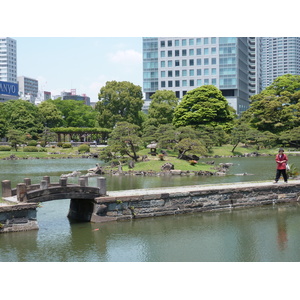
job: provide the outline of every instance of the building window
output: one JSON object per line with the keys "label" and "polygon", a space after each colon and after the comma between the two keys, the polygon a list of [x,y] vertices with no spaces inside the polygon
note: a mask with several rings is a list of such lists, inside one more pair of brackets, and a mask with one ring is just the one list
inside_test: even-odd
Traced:
{"label": "building window", "polygon": [[212,68],[211,71],[211,75],[216,75],[216,68]]}
{"label": "building window", "polygon": [[175,46],[179,46],[179,40],[175,40]]}
{"label": "building window", "polygon": [[187,70],[182,70],[182,76],[187,76]]}
{"label": "building window", "polygon": [[166,87],[165,82],[166,81],[161,81],[161,86],[162,88]]}
{"label": "building window", "polygon": [[182,60],[182,66],[187,66],[187,60]]}
{"label": "building window", "polygon": [[216,78],[213,78],[212,81],[212,85],[216,85],[215,86],[217,85],[217,81]]}
{"label": "building window", "polygon": [[161,77],[165,77],[165,71],[161,71]]}
{"label": "building window", "polygon": [[175,50],[175,56],[179,56],[180,54],[179,50]]}
{"label": "building window", "polygon": [[202,74],[201,69],[197,69],[197,76],[201,76]]}
{"label": "building window", "polygon": [[187,44],[187,43],[186,39],[182,39],[182,46],[186,46]]}
{"label": "building window", "polygon": [[198,66],[201,65],[201,59],[197,59],[197,64]]}
{"label": "building window", "polygon": [[209,44],[209,38],[204,38],[204,44]]}
{"label": "building window", "polygon": [[168,57],[172,57],[172,50],[168,50]]}
{"label": "building window", "polygon": [[161,57],[165,57],[165,51],[161,51]]}
{"label": "building window", "polygon": [[204,60],[204,65],[209,65],[209,60],[210,59],[206,58]]}
{"label": "building window", "polygon": [[204,85],[208,85],[209,83],[209,79],[204,79]]}
{"label": "building window", "polygon": [[216,44],[216,37],[212,37],[211,40],[211,44]]}
{"label": "building window", "polygon": [[172,45],[172,40],[168,40],[168,47],[171,47]]}
{"label": "building window", "polygon": [[213,47],[211,49],[211,54],[214,54],[212,55],[216,54],[216,49],[217,48]]}
{"label": "building window", "polygon": [[168,71],[168,77],[172,77],[173,75],[172,76],[172,71]]}
{"label": "building window", "polygon": [[189,66],[194,66],[194,59],[190,59],[189,62]]}
{"label": "building window", "polygon": [[193,56],[194,54],[194,49],[189,49],[189,56]]}
{"label": "building window", "polygon": [[161,61],[161,67],[165,67],[165,61]]}
{"label": "building window", "polygon": [[187,80],[182,80],[182,86],[187,86]]}
{"label": "building window", "polygon": [[182,50],[182,56],[186,56],[187,54],[187,50],[183,49],[185,50]]}
{"label": "building window", "polygon": [[190,70],[189,71],[189,76],[194,76],[194,70],[192,69]]}
{"label": "building window", "polygon": [[208,55],[209,53],[209,48],[204,48],[204,55]]}
{"label": "building window", "polygon": [[172,81],[168,81],[168,87],[172,87],[173,86]]}
{"label": "building window", "polygon": [[209,75],[209,69],[204,69],[204,75],[207,76]]}
{"label": "building window", "polygon": [[181,81],[177,80],[175,82],[175,87],[179,87],[180,86],[180,82]]}
{"label": "building window", "polygon": [[179,70],[175,70],[175,77],[179,77],[180,75],[180,71]]}
{"label": "building window", "polygon": [[189,39],[189,45],[192,46],[194,45],[194,39]]}
{"label": "building window", "polygon": [[202,84],[202,79],[198,79],[197,82],[197,86],[201,86]]}
{"label": "building window", "polygon": [[179,60],[175,60],[175,66],[180,66],[180,61]]}
{"label": "building window", "polygon": [[212,65],[215,65],[216,63],[216,58],[212,58],[211,61]]}
{"label": "building window", "polygon": [[161,41],[160,44],[161,47],[165,47],[165,41]]}
{"label": "building window", "polygon": [[201,38],[197,38],[196,41],[196,45],[201,45]]}
{"label": "building window", "polygon": [[168,63],[168,67],[172,67],[172,60],[169,60]]}
{"label": "building window", "polygon": [[196,54],[199,55],[201,55],[201,48],[197,48],[196,50]]}
{"label": "building window", "polygon": [[190,81],[190,86],[192,86],[193,88],[194,84],[194,80],[190,80],[189,83]]}

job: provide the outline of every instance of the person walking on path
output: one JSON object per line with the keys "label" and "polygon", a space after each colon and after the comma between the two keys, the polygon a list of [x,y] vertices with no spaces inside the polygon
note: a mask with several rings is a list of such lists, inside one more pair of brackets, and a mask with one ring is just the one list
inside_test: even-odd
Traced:
{"label": "person walking on path", "polygon": [[274,183],[277,183],[281,175],[283,176],[284,180],[284,181],[286,184],[288,180],[286,171],[286,167],[288,159],[287,155],[283,153],[285,149],[281,148],[280,147],[279,152],[276,156],[275,161],[276,159],[277,166],[276,175]]}

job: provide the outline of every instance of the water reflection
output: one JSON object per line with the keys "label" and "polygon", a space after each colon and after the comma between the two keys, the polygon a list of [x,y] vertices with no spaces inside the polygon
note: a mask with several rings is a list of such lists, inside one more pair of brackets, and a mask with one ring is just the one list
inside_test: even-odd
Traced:
{"label": "water reflection", "polygon": [[277,240],[279,249],[282,251],[285,249],[286,249],[288,240],[287,228],[287,224],[286,219],[287,218],[285,213],[286,209],[284,207],[280,207],[279,209],[278,207],[277,224]]}

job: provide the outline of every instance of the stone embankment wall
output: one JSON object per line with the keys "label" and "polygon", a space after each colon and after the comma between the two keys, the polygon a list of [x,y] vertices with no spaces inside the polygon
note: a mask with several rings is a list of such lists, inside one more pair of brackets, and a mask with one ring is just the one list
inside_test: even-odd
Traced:
{"label": "stone embankment wall", "polygon": [[36,209],[39,204],[33,203],[26,204],[21,204],[0,206],[0,233],[9,232],[25,231],[30,230],[34,230],[38,229],[37,217],[37,213]]}
{"label": "stone embankment wall", "polygon": [[119,195],[99,197],[95,199],[96,203],[94,207],[94,212],[90,222],[102,222],[122,220],[147,217],[155,217],[160,216],[202,212],[208,211],[227,210],[254,206],[269,205],[288,202],[296,202],[300,200],[300,182],[297,183],[281,184],[276,185],[272,184],[256,184],[245,186],[239,186],[239,184],[223,187],[201,188],[190,190],[186,190],[182,186],[182,191],[170,192],[153,193],[134,195]]}

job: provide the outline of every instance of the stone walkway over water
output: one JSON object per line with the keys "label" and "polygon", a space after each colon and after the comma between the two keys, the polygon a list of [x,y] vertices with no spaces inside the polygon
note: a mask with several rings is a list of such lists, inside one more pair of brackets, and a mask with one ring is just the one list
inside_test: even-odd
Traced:
{"label": "stone walkway over water", "polygon": [[[97,178],[98,187],[88,187],[88,178],[79,178],[79,184],[67,184],[67,178],[61,178],[59,183],[54,184],[50,183],[50,178],[44,177],[40,184],[33,185],[27,178],[24,183],[18,184],[16,189],[11,189],[8,181],[2,181],[3,199],[15,201],[14,205],[0,206],[0,232],[12,224],[29,220],[34,220],[34,214],[39,202],[61,199],[71,199],[68,217],[79,221],[100,222],[127,220],[139,218],[172,215],[210,211],[227,210],[257,206],[300,201],[300,180],[290,180],[288,184],[281,182],[274,184],[270,182],[248,182],[226,183],[215,185],[198,185],[174,187],[168,187],[128,190],[116,191],[106,191],[106,177]],[[13,211],[19,211],[19,221]],[[24,215],[20,213],[23,209]]]}

